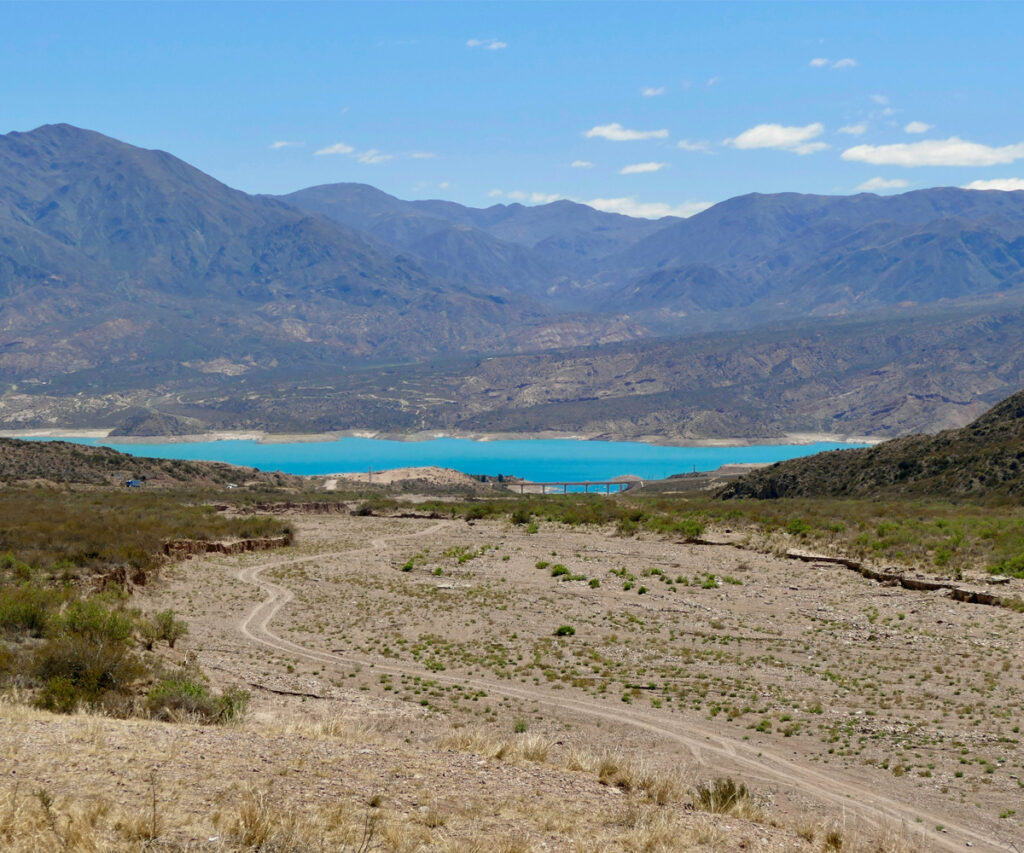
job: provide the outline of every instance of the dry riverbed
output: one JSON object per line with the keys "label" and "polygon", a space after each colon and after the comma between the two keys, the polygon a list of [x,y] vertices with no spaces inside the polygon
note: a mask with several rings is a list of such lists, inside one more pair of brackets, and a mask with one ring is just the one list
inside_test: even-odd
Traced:
{"label": "dry riverbed", "polygon": [[[900,850],[1007,849],[1024,835],[1024,752],[1020,747],[1023,615],[875,583],[837,566],[803,563],[732,547],[683,544],[652,535],[627,540],[604,530],[541,524],[536,534],[505,522],[296,515],[297,545],[275,552],[195,559],[168,569],[162,582],[140,592],[146,609],[172,607],[191,621],[191,635],[182,641],[216,682],[247,684],[255,696],[250,719],[226,730],[83,718],[55,718],[5,707],[0,746],[11,769],[4,797],[45,787],[70,809],[101,801],[113,839],[117,819],[145,834],[154,797],[166,826],[158,836],[195,849],[241,849],[239,828],[261,808],[294,840],[355,850],[370,820],[382,850]],[[694,789],[723,776],[748,785],[754,797],[730,817],[691,809]],[[74,766],[52,763],[73,744]],[[54,839],[44,820],[37,837]]]}

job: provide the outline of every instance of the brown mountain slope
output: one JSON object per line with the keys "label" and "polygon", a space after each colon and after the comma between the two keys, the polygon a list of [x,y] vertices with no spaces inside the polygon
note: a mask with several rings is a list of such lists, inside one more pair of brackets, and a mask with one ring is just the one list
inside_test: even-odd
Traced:
{"label": "brown mountain slope", "polygon": [[118,485],[130,479],[144,481],[147,487],[178,485],[214,485],[252,483],[282,485],[298,483],[301,478],[215,462],[197,462],[136,457],[106,448],[56,441],[26,441],[0,437],[0,483],[10,484],[29,481],[43,481],[97,485]]}
{"label": "brown mountain slope", "polygon": [[953,497],[971,497],[1024,496],[1024,392],[1018,392],[967,426],[929,436],[918,435],[895,439],[868,449],[836,451],[776,464],[741,478],[725,487],[720,494],[725,498],[835,497],[844,496],[867,497],[899,495],[942,498]]}

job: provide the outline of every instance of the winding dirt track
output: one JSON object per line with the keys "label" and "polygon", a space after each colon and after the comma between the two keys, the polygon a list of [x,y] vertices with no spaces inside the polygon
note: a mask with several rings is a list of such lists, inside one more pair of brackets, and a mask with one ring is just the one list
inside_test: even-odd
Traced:
{"label": "winding dirt track", "polygon": [[[258,564],[240,569],[235,575],[239,580],[257,586],[267,597],[237,621],[238,631],[251,642],[319,663],[370,666],[380,673],[426,677],[435,681],[481,689],[493,694],[539,703],[575,714],[631,726],[685,747],[699,764],[714,766],[717,759],[724,759],[742,770],[747,779],[797,790],[877,827],[908,827],[934,851],[962,850],[968,846],[985,851],[1010,851],[1018,848],[951,820],[947,815],[893,801],[836,774],[795,763],[770,751],[722,736],[719,731],[692,720],[679,720],[591,700],[557,695],[542,687],[522,686],[471,676],[446,676],[409,663],[398,665],[325,651],[311,650],[272,633],[269,626],[276,614],[294,598],[290,590],[260,577],[264,571],[316,559],[346,556],[379,551],[392,541],[427,536],[451,526],[451,522],[442,522],[416,532],[373,539],[368,547]],[[944,825],[944,834],[933,829],[936,825]]]}

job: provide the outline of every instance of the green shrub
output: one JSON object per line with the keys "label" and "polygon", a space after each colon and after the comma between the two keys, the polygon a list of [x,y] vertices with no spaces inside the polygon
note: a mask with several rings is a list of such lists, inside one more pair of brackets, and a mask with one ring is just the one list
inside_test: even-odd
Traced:
{"label": "green shrub", "polygon": [[70,712],[80,705],[97,706],[108,693],[129,694],[135,684],[148,670],[139,659],[130,652],[126,643],[108,640],[98,641],[93,638],[71,634],[51,639],[38,650],[32,662],[31,672],[44,686],[36,702],[38,706],[58,712]]}
{"label": "green shrub", "polygon": [[188,633],[188,624],[182,620],[176,619],[173,610],[168,609],[155,614],[153,618],[157,628],[159,639],[165,640],[170,648],[174,648],[175,642]]}
{"label": "green shrub", "polygon": [[46,633],[52,614],[67,597],[62,591],[41,588],[27,581],[17,586],[0,589],[0,629],[10,635],[26,635],[34,637],[42,637]]}
{"label": "green shrub", "polygon": [[554,632],[555,636],[571,636],[576,633],[574,627],[566,624],[558,627]]}
{"label": "green shrub", "polygon": [[988,571],[993,574],[997,574],[1006,575],[1018,578],[1024,578],[1024,554],[1020,554],[1015,557],[1003,560],[996,563],[989,567]]}
{"label": "green shrub", "polygon": [[229,722],[240,717],[248,706],[251,694],[237,686],[228,687],[220,696],[210,693],[200,674],[184,669],[162,680],[148,692],[146,703],[149,714],[158,719],[172,721],[192,719],[208,724]]}
{"label": "green shrub", "polygon": [[570,574],[569,569],[565,565],[561,564],[556,564],[551,567],[551,577],[557,577]]}
{"label": "green shrub", "polygon": [[813,529],[811,525],[802,519],[797,518],[788,522],[785,527],[786,532],[793,536],[805,537]]}
{"label": "green shrub", "polygon": [[639,526],[637,522],[630,518],[620,518],[617,523],[616,528],[616,535],[626,538],[631,537],[636,534]]}
{"label": "green shrub", "polygon": [[72,601],[61,614],[52,618],[51,633],[59,637],[76,637],[96,645],[109,644],[127,647],[128,641],[132,638],[135,628],[134,615],[119,608],[110,608],[100,596],[87,599]]}

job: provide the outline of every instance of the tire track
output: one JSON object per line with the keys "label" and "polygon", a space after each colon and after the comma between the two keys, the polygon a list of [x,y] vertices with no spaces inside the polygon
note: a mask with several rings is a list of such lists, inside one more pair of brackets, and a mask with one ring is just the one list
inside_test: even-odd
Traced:
{"label": "tire track", "polygon": [[[369,546],[259,564],[240,569],[234,574],[239,580],[258,587],[267,597],[239,619],[236,627],[247,641],[323,664],[369,667],[372,662],[374,671],[394,676],[416,676],[447,684],[468,687],[614,723],[628,725],[684,747],[702,766],[714,763],[710,759],[724,759],[741,768],[748,779],[796,790],[856,815],[877,828],[911,827],[935,851],[961,850],[967,845],[983,851],[1008,851],[1016,848],[961,824],[951,822],[948,816],[901,804],[832,773],[795,763],[773,752],[739,742],[697,722],[671,720],[634,709],[614,709],[600,702],[554,694],[540,687],[525,687],[480,677],[443,675],[412,664],[394,665],[334,652],[309,649],[273,633],[269,627],[276,614],[295,597],[287,588],[260,577],[264,571],[322,558],[345,557],[382,550],[392,541],[429,536],[453,525],[446,520],[419,531],[374,538]],[[941,824],[946,828],[943,834],[933,828]]]}

